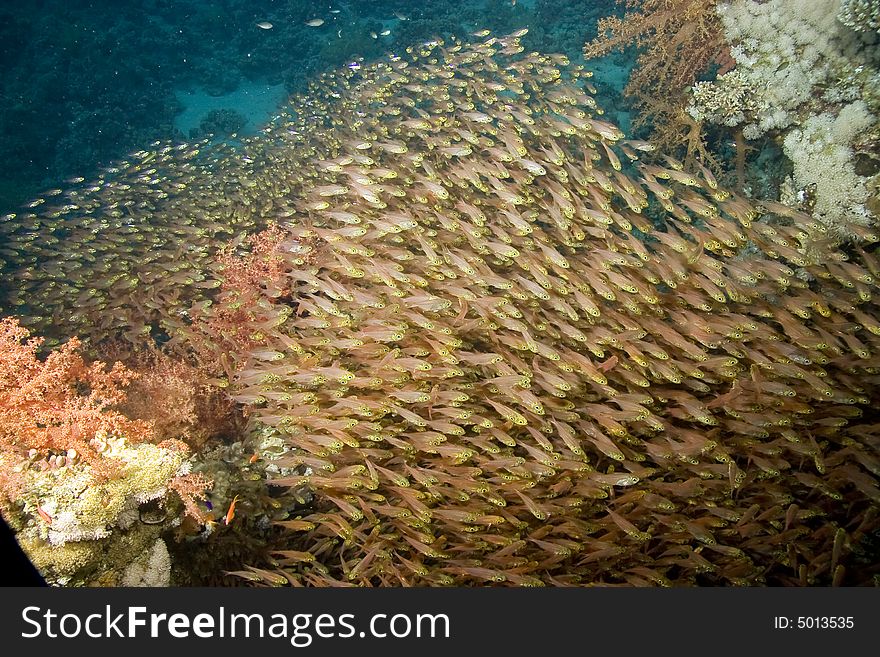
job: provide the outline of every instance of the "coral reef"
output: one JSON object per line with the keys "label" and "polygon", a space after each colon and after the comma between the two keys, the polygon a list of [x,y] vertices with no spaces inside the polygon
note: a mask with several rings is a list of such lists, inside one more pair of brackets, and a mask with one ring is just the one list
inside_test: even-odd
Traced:
{"label": "coral reef", "polygon": [[[586,58],[591,59],[634,44],[641,50],[624,92],[632,99],[638,114],[634,127],[650,127],[652,138],[663,152],[674,154],[682,142],[682,136],[691,133],[694,128],[685,111],[687,92],[714,64],[725,60],[727,53],[721,21],[715,11],[718,0],[625,0],[626,13],[623,17],[612,15],[599,20],[597,38],[587,43],[584,48]],[[692,137],[686,140],[688,147],[684,155],[686,163],[691,165],[697,160],[714,165],[714,159],[706,148],[701,137]]]}
{"label": "coral reef", "polygon": [[120,352],[126,345],[118,345],[117,350],[110,346],[101,350],[104,356],[113,355],[111,359],[125,358],[128,365],[137,375],[128,386],[126,400],[117,407],[126,417],[150,422],[154,441],[181,440],[196,453],[206,446],[243,435],[244,420],[223,390],[210,382],[210,377],[205,372],[183,360],[172,358],[155,348],[140,351],[133,354]]}
{"label": "coral reef", "polygon": [[[120,463],[83,495],[78,483],[98,461],[10,451],[21,462],[17,530],[36,561],[56,582],[153,584],[238,578],[259,585],[472,585],[866,584],[879,577],[871,543],[878,530],[877,392],[880,338],[875,287],[880,273],[875,232],[842,213],[831,231],[822,220],[777,202],[752,202],[723,190],[708,166],[689,167],[602,119],[586,66],[525,49],[525,29],[500,37],[480,29],[471,43],[438,36],[370,65],[359,61],[315,80],[261,135],[233,144],[152,145],[89,184],[46,194],[0,224],[8,245],[2,253],[23,276],[11,300],[32,326],[55,326],[59,338],[80,332],[97,351],[120,332],[132,348],[159,342],[164,353],[147,363],[170,380],[142,380],[155,399],[181,397],[170,413],[126,410],[185,440],[193,440],[198,396],[224,389],[248,416],[248,428],[190,459],[183,442],[137,443],[92,425],[83,433],[89,448]],[[659,3],[645,2],[642,15],[604,25],[626,38],[671,37],[671,44],[643,41],[679,53],[704,22],[711,29],[701,67],[719,42],[710,2],[689,3],[684,26]],[[814,154],[838,153],[869,112],[856,99],[791,142],[813,145],[820,126],[837,136]],[[68,508],[102,494],[117,496],[100,523],[54,525]],[[45,368],[20,327],[7,321],[10,362]],[[133,423],[113,386],[107,386],[88,409]],[[678,129],[699,154],[700,124],[680,107]],[[693,82],[696,65],[676,76],[656,64],[664,86]],[[100,574],[92,565],[101,549],[125,567]],[[56,352],[69,359],[79,344],[72,340]],[[81,492],[63,504],[51,496],[75,489]],[[215,487],[198,502],[209,476]]]}
{"label": "coral reef", "polygon": [[866,225],[876,220],[864,206],[868,196],[867,179],[855,172],[854,145],[876,130],[877,96],[879,76],[877,56],[868,37],[858,37],[837,21],[839,2],[737,0],[719,4],[717,8],[736,68],[713,81],[698,82],[693,88],[689,113],[696,119],[736,128],[738,139],[755,140],[767,134],[778,135],[793,166],[793,184],[799,191],[800,207],[807,208],[832,230],[839,231],[851,221]]}
{"label": "coral reef", "polygon": [[220,109],[209,112],[202,120],[198,128],[190,132],[189,139],[196,140],[206,137],[225,137],[238,132],[244,127],[247,122],[246,117],[236,110],[230,109]]}
{"label": "coral reef", "polygon": [[[172,557],[172,581],[177,585],[241,585],[245,580],[232,572],[252,574],[251,567],[265,572],[278,564],[269,552],[286,548],[290,538],[274,523],[285,521],[311,504],[312,496],[306,486],[285,489],[267,486],[267,478],[288,477],[303,473],[303,467],[288,467],[278,464],[291,448],[269,427],[263,427],[244,442],[239,441],[217,445],[200,453],[192,471],[209,475],[214,484],[208,494],[216,521],[195,529],[187,518],[173,533],[167,547]],[[234,499],[237,499],[235,516],[229,525],[221,520]]]}
{"label": "coral reef", "polygon": [[[19,540],[48,581],[53,584],[76,585],[117,581],[122,571],[142,556],[146,543],[158,540],[160,534],[180,522],[183,513],[195,513],[202,519],[204,512],[194,502],[193,497],[204,497],[204,491],[210,482],[202,476],[190,474],[191,462],[185,451],[144,443],[134,446],[121,439],[108,440],[104,453],[118,464],[118,470],[112,478],[102,481],[96,478],[92,469],[79,462],[42,470],[28,462],[19,493],[4,503],[6,517],[16,526]],[[4,470],[23,467],[21,462],[12,461],[5,453],[1,462]],[[179,496],[168,497],[171,488],[179,492]],[[185,509],[178,499],[186,500]]]}
{"label": "coral reef", "polygon": [[[51,458],[47,465],[63,467],[69,461],[86,460],[100,478],[109,478],[113,473],[112,460],[104,459],[105,445],[99,449],[91,444],[96,437],[126,437],[133,442],[142,442],[152,437],[149,423],[130,420],[113,409],[125,399],[124,387],[132,380],[133,373],[118,362],[108,370],[103,362],[87,364],[78,351],[81,343],[74,338],[42,360],[36,358],[43,341],[38,338],[29,339],[29,332],[12,319],[7,318],[0,321],[0,356],[3,366],[0,376],[0,453],[7,458]],[[0,488],[9,494],[18,488],[17,477],[7,468],[0,471]]]}
{"label": "coral reef", "polygon": [[757,87],[739,68],[716,77],[715,81],[699,81],[692,88],[692,99],[687,112],[697,121],[733,127],[754,121],[759,111],[760,96]]}
{"label": "coral reef", "polygon": [[[136,375],[118,362],[109,370],[102,362],[87,364],[78,352],[79,341],[72,339],[41,361],[36,354],[43,341],[28,338],[28,332],[11,319],[3,319],[0,328],[0,503],[24,546],[50,583],[80,583],[102,581],[142,552],[143,540],[156,540],[157,528],[131,528],[137,524],[171,526],[185,514],[201,521],[205,517],[196,500],[203,500],[211,480],[192,472],[188,446],[178,441],[168,440],[153,444],[158,438],[150,421],[128,418],[117,410],[127,401],[124,389]],[[111,562],[104,561],[108,551],[116,555]]]}
{"label": "coral reef", "polygon": [[[754,139],[769,131],[784,129],[828,102],[852,101],[862,95],[858,84],[843,84],[846,70],[869,64],[867,49],[836,21],[837,2],[818,3],[809,1],[771,0],[767,2],[737,1],[718,4],[717,11],[736,66],[737,76],[721,76],[717,82],[705,84],[726,87],[732,84],[754,91],[749,100],[759,105],[746,114],[749,120],[743,121],[744,137]],[[703,105],[699,101],[694,104],[698,109]],[[702,94],[708,97],[708,90],[704,88]],[[719,93],[730,94],[726,89]]]}

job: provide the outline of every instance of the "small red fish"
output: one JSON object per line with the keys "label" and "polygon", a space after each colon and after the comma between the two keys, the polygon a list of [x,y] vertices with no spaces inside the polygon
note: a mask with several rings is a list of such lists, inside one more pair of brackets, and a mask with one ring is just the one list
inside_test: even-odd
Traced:
{"label": "small red fish", "polygon": [[248,463],[255,463],[260,458],[258,453],[254,453],[249,459]]}
{"label": "small red fish", "polygon": [[617,355],[613,355],[602,363],[598,364],[598,369],[604,372],[607,372],[616,366],[619,360]]}
{"label": "small red fish", "polygon": [[42,507],[38,505],[36,509],[39,516],[47,525],[52,525],[53,519]]}
{"label": "small red fish", "polygon": [[234,512],[237,500],[239,496],[237,494],[231,502],[228,510],[225,516],[224,521],[225,524],[228,525],[230,524],[234,517]]}

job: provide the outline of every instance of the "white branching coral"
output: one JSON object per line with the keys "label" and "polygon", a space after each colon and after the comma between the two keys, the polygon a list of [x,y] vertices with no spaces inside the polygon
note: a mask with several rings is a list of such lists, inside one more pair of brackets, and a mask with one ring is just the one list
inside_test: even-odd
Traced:
{"label": "white branching coral", "polygon": [[39,505],[52,519],[51,524],[38,523],[50,544],[57,545],[72,541],[104,538],[110,535],[112,528],[124,521],[129,511],[136,511],[139,504],[160,498],[166,494],[168,482],[175,477],[189,473],[189,464],[185,453],[148,444],[125,446],[114,454],[123,464],[119,476],[102,483],[95,483],[88,467],[32,472],[33,477],[23,498],[30,500],[32,496],[34,505]]}
{"label": "white branching coral", "polygon": [[880,31],[880,1],[876,0],[842,0],[838,16],[840,22],[854,30],[859,32]]}
{"label": "white branching coral", "polygon": [[784,140],[784,151],[793,163],[793,178],[797,188],[810,190],[814,203],[812,214],[830,227],[839,225],[842,218],[862,225],[870,222],[869,212],[864,205],[868,197],[867,179],[856,174],[853,162],[853,154],[850,146],[860,133],[871,127],[876,122],[863,101],[855,101],[841,109],[837,115],[823,113],[810,117],[799,127],[788,132]]}
{"label": "white branching coral", "polygon": [[736,69],[721,76],[715,81],[700,81],[692,88],[692,101],[687,111],[696,121],[706,121],[714,124],[734,127],[753,120],[760,108],[759,97],[757,91],[743,71]]}

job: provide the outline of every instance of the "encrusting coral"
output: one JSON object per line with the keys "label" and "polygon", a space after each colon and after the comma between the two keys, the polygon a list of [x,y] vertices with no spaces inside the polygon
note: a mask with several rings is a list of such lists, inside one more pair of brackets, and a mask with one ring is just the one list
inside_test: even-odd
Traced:
{"label": "encrusting coral", "polygon": [[162,539],[157,539],[148,551],[126,569],[121,582],[123,586],[168,586],[171,575],[171,562],[167,547]]}
{"label": "encrusting coral", "polygon": [[[310,488],[309,507],[275,523],[291,534],[270,568],[242,570],[245,579],[270,585],[621,584],[866,583],[878,574],[869,547],[878,530],[877,393],[880,335],[875,294],[880,263],[870,247],[880,237],[862,226],[844,248],[813,218],[774,202],[755,204],[722,190],[707,167],[693,173],[669,156],[643,163],[648,143],[629,139],[598,114],[585,71],[562,56],[523,52],[522,31],[500,38],[481,32],[473,45],[435,40],[383,61],[326,75],[240,153],[216,160],[226,178],[246,180],[228,210],[248,225],[269,227],[251,238],[241,235],[199,274],[203,298],[188,307],[175,295],[161,318],[168,353],[194,358],[248,413],[270,444],[285,444],[287,452],[273,455],[278,487]],[[220,190],[193,179],[207,195],[198,206],[218,206]]]}

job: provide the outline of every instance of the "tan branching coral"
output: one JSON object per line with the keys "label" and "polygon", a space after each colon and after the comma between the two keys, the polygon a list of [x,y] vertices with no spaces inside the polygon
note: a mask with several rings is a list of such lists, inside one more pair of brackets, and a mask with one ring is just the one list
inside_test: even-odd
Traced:
{"label": "tan branching coral", "polygon": [[[729,70],[730,58],[725,42],[721,22],[715,11],[717,0],[625,0],[626,14],[622,17],[610,16],[599,21],[599,36],[584,47],[585,56],[589,59],[632,45],[642,48],[625,90],[626,95],[632,97],[638,114],[635,126],[650,125],[654,140],[662,152],[674,153],[679,144],[678,137],[686,128],[687,116],[684,112],[689,88],[716,63],[724,70]],[[686,162],[691,166],[697,157],[704,163],[715,163],[701,142],[696,151],[688,151]]]}
{"label": "tan branching coral", "polygon": [[759,109],[757,97],[759,89],[737,69],[719,76],[717,82],[700,81],[692,87],[692,99],[687,111],[695,120],[733,127],[739,126],[754,118]]}
{"label": "tan branching coral", "polygon": [[241,428],[241,419],[234,404],[222,390],[211,383],[211,376],[203,369],[181,359],[176,359],[155,348],[148,348],[128,356],[127,363],[138,376],[129,384],[126,399],[118,408],[126,417],[151,422],[154,442],[181,440],[193,451],[200,451],[210,442],[220,441],[237,435]]}

